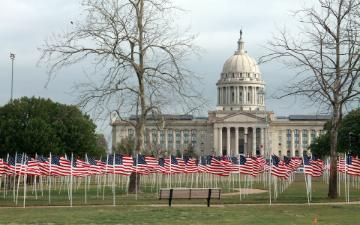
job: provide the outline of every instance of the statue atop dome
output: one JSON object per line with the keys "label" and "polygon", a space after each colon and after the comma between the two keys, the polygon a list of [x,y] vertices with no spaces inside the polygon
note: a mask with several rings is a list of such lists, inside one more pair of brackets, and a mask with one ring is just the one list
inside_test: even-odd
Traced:
{"label": "statue atop dome", "polygon": [[242,39],[242,35],[243,33],[241,28],[240,30],[240,37],[237,43],[238,43],[238,48],[236,52],[235,51],[235,55],[244,54],[245,54],[244,43],[244,41]]}

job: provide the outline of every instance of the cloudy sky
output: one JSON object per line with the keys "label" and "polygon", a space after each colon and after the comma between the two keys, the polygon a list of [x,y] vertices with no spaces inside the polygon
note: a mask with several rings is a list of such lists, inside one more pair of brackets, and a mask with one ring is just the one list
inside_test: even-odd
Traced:
{"label": "cloudy sky", "polygon": [[[60,32],[67,29],[70,25],[70,21],[78,20],[81,11],[79,0],[1,0],[0,7],[0,105],[6,104],[10,99],[11,73],[11,62],[8,54],[12,52],[16,54],[15,64],[14,93],[15,98],[23,96],[37,96],[46,97],[64,103],[77,103],[78,95],[73,89],[74,83],[83,81],[84,77],[83,69],[84,65],[77,65],[60,71],[47,87],[45,87],[48,77],[46,73],[46,68],[37,66],[40,53],[37,49],[51,33]],[[187,10],[179,24],[184,25],[190,25],[192,33],[197,34],[196,44],[204,49],[200,58],[194,58],[189,66],[189,68],[203,77],[203,86],[205,97],[211,100],[211,109],[215,109],[216,99],[216,84],[225,60],[232,55],[236,48],[239,35],[239,30],[242,26],[245,47],[249,54],[256,59],[265,53],[264,47],[278,27],[295,27],[296,23],[291,12],[305,4],[312,4],[312,0],[302,1],[282,0],[173,0],[176,4]],[[293,78],[294,72],[286,69],[279,63],[274,62],[260,66],[263,78],[267,85],[267,109],[272,110],[278,115],[319,113],[317,108],[313,106],[304,106],[301,101],[292,99],[276,100],[270,97],[273,92],[282,87]],[[105,132],[108,138],[110,133],[107,125],[99,124],[99,130]]]}

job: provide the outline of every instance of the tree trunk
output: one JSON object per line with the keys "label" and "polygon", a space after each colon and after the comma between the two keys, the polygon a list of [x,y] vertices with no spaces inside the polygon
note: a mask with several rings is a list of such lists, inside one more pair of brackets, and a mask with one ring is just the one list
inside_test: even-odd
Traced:
{"label": "tree trunk", "polygon": [[128,190],[129,193],[134,193],[139,192],[140,188],[139,186],[140,182],[140,174],[138,174],[134,172],[132,174],[131,172],[130,178]]}
{"label": "tree trunk", "polygon": [[338,133],[341,115],[341,108],[339,104],[335,104],[333,107],[333,115],[331,121],[332,127],[331,125],[330,138],[330,171],[329,184],[328,197],[333,199],[338,197],[337,188],[337,159],[338,137]]}

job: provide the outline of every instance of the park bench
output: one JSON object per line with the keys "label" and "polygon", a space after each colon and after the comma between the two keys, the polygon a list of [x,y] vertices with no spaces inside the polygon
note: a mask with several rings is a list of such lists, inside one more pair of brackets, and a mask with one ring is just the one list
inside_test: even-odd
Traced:
{"label": "park bench", "polygon": [[169,203],[169,207],[171,207],[172,201],[174,199],[207,199],[207,206],[210,207],[210,200],[213,199],[220,199],[221,192],[221,188],[161,188],[159,191],[159,199],[168,199]]}

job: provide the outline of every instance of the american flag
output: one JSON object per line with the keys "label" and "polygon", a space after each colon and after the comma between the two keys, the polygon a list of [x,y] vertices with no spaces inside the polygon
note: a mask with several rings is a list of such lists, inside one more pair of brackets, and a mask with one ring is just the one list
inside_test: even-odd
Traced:
{"label": "american flag", "polygon": [[168,173],[180,173],[184,172],[184,167],[181,166],[183,165],[179,165],[177,158],[175,156],[171,155],[170,157],[165,158],[165,168],[167,169]]}
{"label": "american flag", "polygon": [[252,158],[248,157],[247,157],[240,155],[240,172],[241,174],[252,175],[253,173],[253,162]]}
{"label": "american flag", "polygon": [[107,163],[105,168],[104,173],[119,174],[127,176],[130,176],[133,171],[133,160],[131,156],[125,156],[118,154],[114,154],[116,155],[108,155],[107,158]]}
{"label": "american flag", "polygon": [[205,156],[201,156],[198,164],[198,172],[202,173],[206,173],[207,172],[207,168],[206,164],[207,165],[206,161],[206,157]]}
{"label": "american flag", "polygon": [[188,158],[186,162],[185,160],[185,173],[194,173],[198,172],[198,167],[195,159],[189,158],[189,160]]}
{"label": "american flag", "polygon": [[4,161],[1,157],[0,159],[0,176],[4,175],[6,171]]}
{"label": "american flag", "polygon": [[360,174],[360,159],[358,157],[354,157],[348,154],[346,162],[347,173],[350,175],[355,176],[359,176]]}
{"label": "american flag", "polygon": [[306,155],[303,156],[304,169],[304,173],[310,175],[314,174],[313,173],[313,165],[312,167],[311,161],[312,161],[310,157]]}
{"label": "american flag", "polygon": [[95,157],[91,156],[86,156],[87,163],[89,166],[89,173],[94,175],[97,174],[101,174],[102,172],[101,167],[95,159]]}
{"label": "american flag", "polygon": [[286,166],[286,162],[282,161],[281,161],[279,157],[275,155],[272,155],[272,160],[271,174],[274,176],[285,179],[288,179],[289,177],[290,170],[289,167]]}
{"label": "american flag", "polygon": [[223,163],[218,159],[214,157],[209,156],[208,159],[207,165],[207,169],[208,173],[214,174],[220,176],[228,176],[229,174],[229,172],[225,170],[225,167]]}
{"label": "american flag", "polygon": [[342,173],[345,173],[345,159],[341,157],[338,157],[337,170]]}
{"label": "american flag", "polygon": [[165,162],[164,158],[159,158],[158,163],[157,172],[164,173],[168,173],[169,171],[168,172],[165,166]]}
{"label": "american flag", "polygon": [[[70,175],[70,162],[63,157],[58,156],[56,155],[52,155],[51,158],[51,165],[49,165],[50,171],[49,169],[49,173],[50,175],[59,176],[65,176]],[[61,164],[62,162],[63,164],[63,165]]]}
{"label": "american flag", "polygon": [[153,173],[157,171],[158,164],[158,160],[153,156],[145,156],[145,160],[147,164],[147,167],[150,173]]}
{"label": "american flag", "polygon": [[140,154],[137,154],[136,158],[133,159],[133,163],[134,171],[140,174],[146,175],[150,174],[150,168],[149,168],[145,159],[145,156]]}

